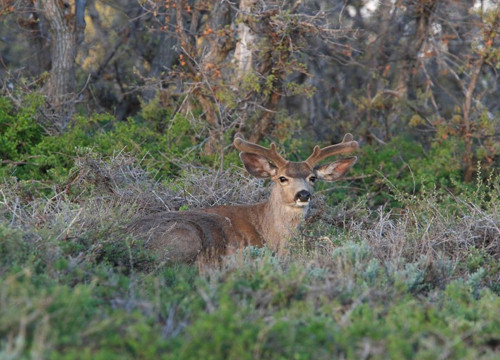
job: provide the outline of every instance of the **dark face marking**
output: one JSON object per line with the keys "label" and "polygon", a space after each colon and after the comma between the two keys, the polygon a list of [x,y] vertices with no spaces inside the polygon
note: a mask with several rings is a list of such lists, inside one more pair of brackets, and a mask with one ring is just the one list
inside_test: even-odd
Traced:
{"label": "dark face marking", "polygon": [[312,191],[312,182],[308,180],[311,176],[315,176],[313,169],[306,162],[289,162],[284,166],[277,169],[276,174],[271,178],[277,185],[276,191],[280,192],[284,203],[296,208],[304,208],[308,206]]}
{"label": "dark face marking", "polygon": [[311,168],[307,163],[303,162],[290,162],[285,166],[278,170],[278,175],[282,175],[291,178],[306,178],[312,174],[313,174],[313,170]]}

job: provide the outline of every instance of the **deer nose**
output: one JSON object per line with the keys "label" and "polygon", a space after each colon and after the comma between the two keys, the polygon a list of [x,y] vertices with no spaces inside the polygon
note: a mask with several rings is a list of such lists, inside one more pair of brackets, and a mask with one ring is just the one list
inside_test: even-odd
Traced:
{"label": "deer nose", "polygon": [[295,196],[295,201],[299,200],[299,201],[303,202],[307,202],[310,200],[311,196],[310,192],[306,190],[300,190]]}

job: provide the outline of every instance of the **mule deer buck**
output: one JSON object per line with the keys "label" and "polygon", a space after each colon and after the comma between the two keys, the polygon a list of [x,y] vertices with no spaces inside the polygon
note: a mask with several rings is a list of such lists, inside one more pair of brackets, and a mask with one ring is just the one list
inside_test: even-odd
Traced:
{"label": "mule deer buck", "polygon": [[130,228],[133,233],[144,239],[147,247],[153,250],[161,261],[192,262],[201,254],[208,257],[218,256],[231,253],[240,248],[251,245],[261,247],[265,245],[274,251],[282,252],[288,240],[305,216],[310,203],[314,182],[318,180],[333,181],[340,179],[356,162],[356,156],[321,165],[317,165],[320,161],[333,155],[354,152],[358,147],[351,134],[345,134],[343,142],[320,149],[316,144],[312,154],[305,161],[299,162],[286,161],[277,151],[274,142],[269,149],[247,141],[240,137],[235,137],[234,146],[241,151],[240,156],[246,169],[250,174],[259,178],[270,178],[274,183],[268,200],[257,204],[245,205],[221,206],[190,211],[156,213],[137,220]]}

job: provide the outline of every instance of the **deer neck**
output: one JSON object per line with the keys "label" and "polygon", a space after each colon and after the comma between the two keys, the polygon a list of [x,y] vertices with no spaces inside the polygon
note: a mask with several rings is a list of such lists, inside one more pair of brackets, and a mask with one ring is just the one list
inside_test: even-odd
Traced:
{"label": "deer neck", "polygon": [[305,217],[308,207],[296,207],[284,204],[279,193],[274,184],[268,201],[264,203],[264,210],[261,215],[261,233],[266,241],[266,245],[273,251],[281,251],[289,240],[295,233],[299,225]]}

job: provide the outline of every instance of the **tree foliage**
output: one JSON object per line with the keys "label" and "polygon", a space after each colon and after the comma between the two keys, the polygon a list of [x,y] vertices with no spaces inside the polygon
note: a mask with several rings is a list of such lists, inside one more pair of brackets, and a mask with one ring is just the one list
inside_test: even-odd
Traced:
{"label": "tree foliage", "polygon": [[[110,112],[119,121],[136,116],[144,109],[156,109],[155,131],[166,132],[179,114],[194,124],[203,121],[195,142],[203,142],[203,152],[224,158],[233,132],[242,131],[253,141],[277,140],[294,151],[309,149],[312,141],[333,141],[343,133],[352,132],[366,143],[383,147],[395,137],[402,137],[421,146],[426,154],[434,148],[448,149],[460,163],[459,168],[465,180],[471,181],[478,160],[488,169],[499,166],[499,132],[498,83],[500,6],[493,1],[444,1],[429,0],[365,1],[284,1],[277,3],[263,0],[219,1],[200,0],[48,1],[9,0],[2,2],[0,36],[2,95],[10,98],[16,108],[22,108],[25,93],[42,92],[48,105],[39,109],[36,121],[51,133],[62,131],[81,114],[86,116],[96,112]],[[58,27],[49,9],[62,16]],[[65,40],[68,52],[58,48]]]}
{"label": "tree foliage", "polygon": [[[1,0],[0,13],[0,358],[102,359],[179,359],[220,358],[256,359],[409,358],[494,359],[500,355],[500,175],[499,40],[500,6],[496,0],[220,0]],[[267,248],[247,248],[223,259],[218,267],[160,265],[140,240],[125,231],[132,218],[165,210],[181,210],[230,203],[255,203],[265,198],[268,189],[262,180],[245,176],[231,143],[236,131],[265,145],[274,140],[291,160],[303,160],[317,143],[337,142],[348,131],[360,141],[359,161],[347,183],[317,188],[308,217],[295,238],[290,241],[290,256],[279,257]]]}

